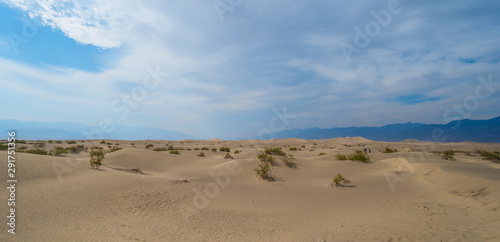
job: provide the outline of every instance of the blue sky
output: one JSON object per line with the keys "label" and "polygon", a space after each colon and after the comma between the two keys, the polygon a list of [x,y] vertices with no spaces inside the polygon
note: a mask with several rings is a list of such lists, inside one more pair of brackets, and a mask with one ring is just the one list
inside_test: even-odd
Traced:
{"label": "blue sky", "polygon": [[[124,0],[62,1],[4,0],[0,5],[0,80],[3,91],[0,118],[47,122],[56,121],[76,122],[96,126],[104,119],[122,125],[162,128],[182,132],[202,138],[219,138],[228,139],[255,136],[263,129],[276,127],[288,129],[317,127],[378,126],[393,123],[418,122],[425,123],[445,123],[451,119],[466,118],[484,119],[499,116],[500,92],[500,2],[491,0],[467,1],[415,1],[405,0],[363,1],[325,0],[269,1],[258,0],[222,1],[140,1]],[[290,119],[284,123],[276,123],[276,110],[282,112],[285,107]],[[480,99],[475,91],[481,84],[480,75],[490,82],[489,89],[480,89]],[[457,105],[473,107],[466,110],[466,116],[453,110]],[[151,70],[161,74],[157,80],[152,75]],[[143,79],[154,86],[144,87]]]}

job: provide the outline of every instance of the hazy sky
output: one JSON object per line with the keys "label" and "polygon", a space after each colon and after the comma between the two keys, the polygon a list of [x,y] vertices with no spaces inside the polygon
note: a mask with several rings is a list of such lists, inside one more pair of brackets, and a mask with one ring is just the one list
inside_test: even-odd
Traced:
{"label": "hazy sky", "polygon": [[403,122],[444,123],[454,118],[485,119],[500,115],[500,2],[495,0],[457,1],[414,1],[278,0],[177,0],[172,1],[98,0],[93,1],[5,0],[0,5],[0,81],[2,88],[2,104],[0,118],[33,121],[68,121],[97,126],[104,119],[123,125],[161,128],[182,132],[202,138],[231,138],[255,136],[264,128],[274,130],[317,127],[375,126]]}

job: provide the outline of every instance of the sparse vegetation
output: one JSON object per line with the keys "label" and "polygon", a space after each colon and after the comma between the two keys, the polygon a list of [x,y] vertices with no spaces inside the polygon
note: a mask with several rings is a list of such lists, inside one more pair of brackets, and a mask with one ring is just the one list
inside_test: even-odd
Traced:
{"label": "sparse vegetation", "polygon": [[500,163],[500,152],[497,151],[491,152],[483,150],[476,150],[477,153],[485,160],[489,160],[496,163]]}
{"label": "sparse vegetation", "polygon": [[281,147],[276,147],[278,148],[265,148],[265,154],[271,155],[286,156],[286,153],[282,151]]}
{"label": "sparse vegetation", "polygon": [[291,151],[296,151],[301,149],[296,147],[292,147],[288,149]]}
{"label": "sparse vegetation", "polygon": [[455,152],[453,150],[449,150],[447,151],[443,151],[441,155],[441,158],[447,160],[455,160],[454,156]]}
{"label": "sparse vegetation", "polygon": [[388,147],[387,146],[383,152],[384,153],[395,153],[399,151],[396,149],[392,149]]}
{"label": "sparse vegetation", "polygon": [[201,152],[196,156],[201,157],[205,157],[205,153],[203,152]]}
{"label": "sparse vegetation", "polygon": [[215,152],[217,152],[217,150],[218,149],[214,148],[210,151]]}
{"label": "sparse vegetation", "polygon": [[275,179],[272,173],[273,173],[271,168],[267,162],[262,162],[257,166],[259,167],[254,169],[254,170],[257,176],[262,179],[268,181],[274,181]]}
{"label": "sparse vegetation", "polygon": [[204,147],[200,149],[203,150],[207,150],[208,152],[209,148],[205,147]]}
{"label": "sparse vegetation", "polygon": [[234,150],[234,154],[238,154],[241,153],[241,150]]}
{"label": "sparse vegetation", "polygon": [[86,151],[89,149],[83,145],[77,145],[75,146],[71,146],[64,148],[64,149],[70,153],[78,153],[82,151]]}
{"label": "sparse vegetation", "polygon": [[106,141],[103,140],[99,143],[102,144],[106,144]]}
{"label": "sparse vegetation", "polygon": [[115,146],[114,146],[111,148],[110,149],[108,152],[110,153],[121,150],[122,148],[123,150],[123,148]]}
{"label": "sparse vegetation", "polygon": [[67,144],[76,144],[76,141],[72,140],[70,141],[66,141]]}
{"label": "sparse vegetation", "polygon": [[360,150],[356,150],[353,154],[347,156],[347,160],[348,159],[352,161],[361,161],[365,163],[367,163],[371,161],[370,157],[364,153],[364,152]]}
{"label": "sparse vegetation", "polygon": [[60,140],[54,142],[57,144],[62,144],[62,141],[58,141]]}
{"label": "sparse vegetation", "polygon": [[335,177],[333,179],[333,183],[330,185],[333,187],[338,187],[347,185],[351,183],[351,181],[346,178],[341,174],[340,173]]}
{"label": "sparse vegetation", "polygon": [[50,155],[57,156],[62,156],[60,155],[65,154],[69,152],[64,148],[59,146],[55,146],[49,153]]}
{"label": "sparse vegetation", "polygon": [[162,148],[154,148],[153,151],[168,151],[168,149],[164,147],[160,147]]}
{"label": "sparse vegetation", "polygon": [[224,152],[230,152],[230,149],[227,147],[220,147],[219,151]]}
{"label": "sparse vegetation", "polygon": [[38,143],[34,143],[33,146],[39,148],[45,147],[45,143],[43,142],[36,142]]}
{"label": "sparse vegetation", "polygon": [[173,154],[179,155],[182,153],[178,150],[170,150],[170,152],[168,153]]}
{"label": "sparse vegetation", "polygon": [[153,144],[148,144],[144,147],[147,149],[148,149],[154,146]]}
{"label": "sparse vegetation", "polygon": [[102,165],[102,161],[103,161],[105,157],[105,153],[106,153],[102,147],[94,146],[95,147],[91,147],[89,154],[91,167],[94,169],[100,169],[98,168]]}
{"label": "sparse vegetation", "polygon": [[14,143],[21,144],[26,144],[26,141],[24,140],[18,140]]}
{"label": "sparse vegetation", "polygon": [[344,154],[339,154],[341,153],[335,155],[337,161],[338,160],[347,160],[347,156]]}
{"label": "sparse vegetation", "polygon": [[319,153],[318,157],[319,156],[322,156],[327,154],[325,153]]}
{"label": "sparse vegetation", "polygon": [[292,168],[296,168],[297,166],[298,165],[294,162],[295,158],[294,159],[293,155],[288,154],[287,156],[282,157],[282,162],[283,162],[285,166]]}
{"label": "sparse vegetation", "polygon": [[229,154],[231,153],[226,153],[224,156],[225,159],[233,159],[233,157]]}
{"label": "sparse vegetation", "polygon": [[263,152],[262,152],[258,155],[258,159],[262,161],[263,162],[268,163],[274,166],[278,165],[278,164],[273,156],[267,154]]}
{"label": "sparse vegetation", "polygon": [[44,149],[40,149],[39,148],[35,149],[25,150],[24,152],[33,154],[42,155],[47,155],[50,153],[46,150]]}

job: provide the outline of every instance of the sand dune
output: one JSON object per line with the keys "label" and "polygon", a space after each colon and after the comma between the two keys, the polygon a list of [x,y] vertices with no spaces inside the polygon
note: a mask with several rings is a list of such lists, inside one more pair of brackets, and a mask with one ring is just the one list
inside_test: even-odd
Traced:
{"label": "sand dune", "polygon": [[[476,148],[499,152],[500,144],[458,143],[434,143],[409,140],[398,143],[372,141],[357,137],[322,140],[309,140],[293,139],[265,141],[250,140],[226,141],[216,139],[203,141],[105,141],[124,149],[107,154],[103,166],[98,170],[90,169],[88,153],[71,154],[61,157],[17,153],[16,235],[7,234],[7,224],[3,222],[0,241],[328,241],[500,241],[500,165],[483,159],[475,154],[456,153],[454,161],[442,159],[435,151],[456,150],[473,152]],[[293,155],[297,164],[295,169],[281,165],[274,167],[276,182],[267,182],[257,178],[254,170],[260,162],[256,155],[266,147],[281,147],[285,152]],[[337,153],[348,154],[369,147],[372,163],[334,160]],[[337,173],[341,173],[352,182],[351,186],[332,188],[330,184]],[[180,155],[151,150],[168,145],[183,149]],[[1,195],[0,210],[8,216],[7,202],[9,194],[4,191]],[[225,152],[212,152],[211,148],[230,147],[233,159],[224,159]],[[2,150],[0,168],[7,171],[7,153]],[[109,144],[101,144],[98,140],[82,143],[87,147],[98,145],[107,148]],[[397,153],[381,153],[386,148],[398,149]],[[56,144],[47,144],[45,149],[52,149]],[[203,151],[206,157],[196,156]],[[145,144],[154,144],[147,150]],[[291,146],[301,150],[290,151]],[[210,150],[198,150],[205,146]]]}

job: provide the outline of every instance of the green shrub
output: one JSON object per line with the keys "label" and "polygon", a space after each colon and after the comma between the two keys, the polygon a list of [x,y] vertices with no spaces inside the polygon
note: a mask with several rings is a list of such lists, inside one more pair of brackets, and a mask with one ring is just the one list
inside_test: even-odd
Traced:
{"label": "green shrub", "polygon": [[8,150],[8,145],[0,144],[0,150]]}
{"label": "green shrub", "polygon": [[70,141],[66,141],[67,144],[76,144],[76,141],[72,140]]}
{"label": "green shrub", "polygon": [[33,146],[39,148],[45,147],[45,143],[43,142],[36,142],[38,143],[34,143]]}
{"label": "green shrub", "polygon": [[[27,146],[21,146],[17,148],[19,150],[23,150],[27,149]],[[1,151],[1,147],[0,149]],[[0,146],[1,146],[1,145],[0,144]]]}
{"label": "green shrub", "polygon": [[153,144],[148,144],[144,147],[147,149],[148,149],[154,146]]}
{"label": "green shrub", "polygon": [[231,153],[226,153],[224,157],[226,159],[233,159],[233,157],[229,154]]}
{"label": "green shrub", "polygon": [[301,149],[296,147],[292,147],[288,149],[291,151],[296,151]]}
{"label": "green shrub", "polygon": [[221,147],[219,150],[219,151],[224,152],[230,152],[230,149],[227,147]]}
{"label": "green shrub", "polygon": [[15,143],[20,144],[26,144],[26,141],[24,140],[16,140]]}
{"label": "green shrub", "polygon": [[443,151],[441,155],[441,158],[447,160],[455,160],[454,156],[455,152],[453,150],[449,150],[447,151]]}
{"label": "green shrub", "polygon": [[182,153],[178,150],[170,150],[170,152],[168,153],[173,154],[179,155]]}
{"label": "green shrub", "polygon": [[106,141],[103,140],[99,143],[102,144],[106,144]]}
{"label": "green shrub", "polygon": [[364,153],[364,152],[360,150],[356,150],[353,154],[347,156],[347,160],[348,159],[352,161],[361,161],[367,163],[371,161],[370,157]]}
{"label": "green shrub", "polygon": [[488,160],[492,161],[496,163],[500,163],[500,152],[497,151],[491,152],[483,150],[477,150],[476,152],[480,155],[481,155],[484,160]]}
{"label": "green shrub", "polygon": [[194,148],[193,150],[197,151],[201,149],[199,148]]}
{"label": "green shrub", "polygon": [[53,140],[48,140],[47,142],[51,144],[53,143]]}
{"label": "green shrub", "polygon": [[64,148],[59,146],[55,146],[49,153],[52,155],[57,156],[62,156],[60,155],[64,154],[69,152]]}
{"label": "green shrub", "polygon": [[154,148],[153,151],[168,151],[168,149],[164,147],[160,147],[162,148]]}
{"label": "green shrub", "polygon": [[214,148],[210,151],[215,152],[217,152],[217,150],[218,149]]}
{"label": "green shrub", "polygon": [[339,173],[336,177],[333,178],[333,184],[332,182],[331,186],[334,187],[344,186],[351,183],[350,180],[346,179],[343,175]]}
{"label": "green shrub", "polygon": [[392,149],[388,147],[387,146],[383,152],[384,153],[394,153],[398,151],[397,149]]}
{"label": "green shrub", "polygon": [[263,152],[262,152],[258,155],[258,159],[262,161],[263,162],[268,163],[274,166],[278,165],[278,164],[273,156],[267,154]]}
{"label": "green shrub", "polygon": [[236,150],[235,149],[234,154],[238,154],[242,151],[240,150]]}
{"label": "green shrub", "polygon": [[204,152],[200,152],[197,156],[201,157],[205,157],[205,153]]}
{"label": "green shrub", "polygon": [[94,146],[95,147],[91,147],[89,154],[90,160],[90,164],[93,169],[97,169],[102,165],[102,161],[103,161],[105,157],[105,153],[106,153],[102,147]]}
{"label": "green shrub", "polygon": [[271,168],[267,162],[262,162],[257,166],[259,167],[254,169],[254,170],[257,176],[262,179],[268,181],[274,181],[275,179],[272,173],[273,173]]}
{"label": "green shrub", "polygon": [[347,160],[347,156],[344,154],[337,154],[335,155],[336,159],[337,160]]}
{"label": "green shrub", "polygon": [[294,159],[293,155],[288,154],[287,156],[282,157],[282,162],[283,162],[285,166],[292,168],[296,168],[297,166],[295,162],[294,163],[295,157]]}
{"label": "green shrub", "polygon": [[123,150],[123,148],[115,146],[113,146],[108,152],[110,153],[121,150],[122,148]]}
{"label": "green shrub", "polygon": [[327,154],[325,153],[319,153],[318,157],[319,156],[322,156]]}
{"label": "green shrub", "polygon": [[82,151],[86,151],[89,149],[83,145],[77,145],[75,146],[71,146],[64,148],[67,152],[72,153],[78,153]]}
{"label": "green shrub", "polygon": [[203,150],[207,150],[208,152],[209,148],[205,147],[204,147],[200,149]]}
{"label": "green shrub", "polygon": [[286,153],[282,151],[281,147],[276,147],[278,148],[265,148],[265,154],[272,155],[285,156],[286,154]]}
{"label": "green shrub", "polygon": [[25,150],[24,152],[33,154],[42,155],[47,155],[50,153],[46,150],[44,149],[40,149],[39,148],[35,149]]}

